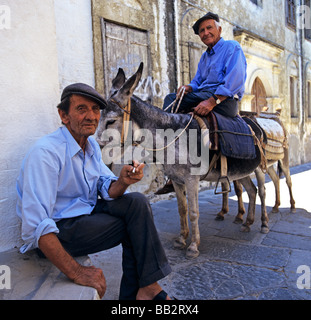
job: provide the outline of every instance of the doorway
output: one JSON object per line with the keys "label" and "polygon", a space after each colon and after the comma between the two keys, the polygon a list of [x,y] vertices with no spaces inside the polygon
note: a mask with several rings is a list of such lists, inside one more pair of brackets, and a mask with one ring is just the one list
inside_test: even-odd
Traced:
{"label": "doorway", "polygon": [[251,93],[254,97],[252,101],[252,111],[257,113],[259,115],[263,108],[267,106],[267,101],[266,99],[267,97],[265,88],[262,82],[259,77],[257,77],[254,82]]}

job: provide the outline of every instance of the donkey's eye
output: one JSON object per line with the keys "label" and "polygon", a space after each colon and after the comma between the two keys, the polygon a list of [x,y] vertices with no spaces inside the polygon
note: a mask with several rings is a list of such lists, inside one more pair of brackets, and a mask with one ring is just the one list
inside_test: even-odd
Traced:
{"label": "donkey's eye", "polygon": [[106,125],[106,129],[111,125],[112,125],[117,121],[113,119],[110,120],[107,120]]}
{"label": "donkey's eye", "polygon": [[112,94],[111,96],[113,96],[117,94],[118,90],[115,90]]}

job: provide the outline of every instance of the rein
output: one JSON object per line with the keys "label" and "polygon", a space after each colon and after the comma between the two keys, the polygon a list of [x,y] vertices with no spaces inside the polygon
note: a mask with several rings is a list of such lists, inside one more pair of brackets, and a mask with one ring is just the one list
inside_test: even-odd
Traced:
{"label": "rein", "polygon": [[[128,104],[124,107],[118,102],[115,100],[111,98],[110,101],[114,103],[120,108],[124,111],[123,118],[123,122],[121,136],[121,145],[124,146],[124,142],[127,140],[129,128],[129,124],[131,111],[131,98],[128,99]],[[182,131],[176,138],[167,145],[161,148],[157,149],[143,147],[145,150],[154,152],[161,151],[166,149],[174,143],[182,136],[189,126],[192,121],[194,117],[194,113],[190,111],[191,117],[185,128]],[[183,88],[181,97],[178,105],[174,113],[177,113],[180,105],[185,93],[185,89]],[[168,108],[172,105],[174,106],[178,98],[176,98],[176,99]],[[137,143],[136,143],[131,144],[137,147],[141,145]],[[173,109],[172,107],[172,111],[173,113]]]}

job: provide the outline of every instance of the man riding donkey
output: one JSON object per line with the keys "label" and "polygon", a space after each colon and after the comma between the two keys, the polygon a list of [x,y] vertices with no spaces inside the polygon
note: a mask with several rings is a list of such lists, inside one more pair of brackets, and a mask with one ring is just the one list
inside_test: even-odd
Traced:
{"label": "man riding donkey", "polygon": [[[238,112],[238,101],[242,99],[244,93],[245,87],[247,65],[245,56],[238,42],[232,40],[228,41],[224,40],[221,36],[222,29],[218,15],[208,11],[208,13],[195,22],[193,27],[194,33],[198,35],[203,43],[208,47],[201,57],[196,75],[189,85],[184,85],[180,87],[176,93],[171,93],[165,97],[163,109],[170,113],[175,100],[180,98],[183,93],[183,98],[178,108],[178,112],[185,113],[192,111],[197,115],[203,117],[207,116],[211,111],[229,118],[233,118],[237,116]],[[163,194],[175,191],[170,179],[165,186],[156,192],[156,194]]]}

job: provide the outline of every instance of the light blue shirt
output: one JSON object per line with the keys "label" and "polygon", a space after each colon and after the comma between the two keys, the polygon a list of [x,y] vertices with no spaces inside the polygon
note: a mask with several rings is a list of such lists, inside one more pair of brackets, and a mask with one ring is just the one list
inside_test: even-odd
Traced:
{"label": "light blue shirt", "polygon": [[227,96],[233,98],[236,94],[241,101],[245,90],[245,84],[247,73],[247,65],[245,56],[238,42],[233,40],[225,41],[222,37],[213,48],[209,52],[209,49],[205,52],[203,54],[198,65],[198,69],[194,78],[190,84],[193,88],[193,92],[204,90],[208,90],[217,95]]}
{"label": "light blue shirt", "polygon": [[91,213],[97,201],[99,193],[105,200],[112,200],[109,196],[108,192],[111,182],[118,179],[107,167],[102,161],[101,152],[98,144],[93,137],[89,137],[86,145],[85,154],[66,127],[62,127],[53,133],[42,138],[33,146],[24,159],[17,183],[17,215],[22,219],[22,238],[25,244],[19,249],[22,253],[38,247],[38,242],[41,236],[50,233],[59,233],[56,222],[65,218],[70,218]]}

